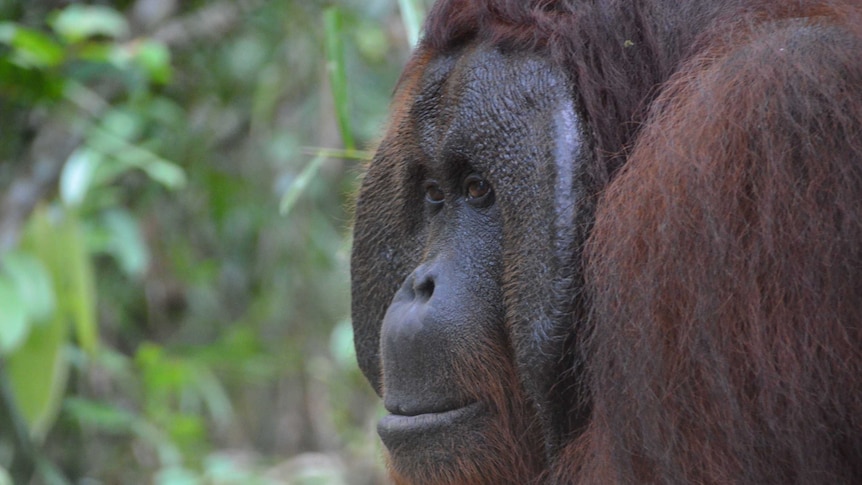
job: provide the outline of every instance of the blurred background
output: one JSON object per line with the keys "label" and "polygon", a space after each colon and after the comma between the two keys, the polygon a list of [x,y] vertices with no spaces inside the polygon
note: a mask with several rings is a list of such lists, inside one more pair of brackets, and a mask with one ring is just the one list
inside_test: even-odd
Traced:
{"label": "blurred background", "polygon": [[0,484],[385,484],[376,420],[383,409],[355,364],[349,310],[350,207],[363,164],[385,124],[388,101],[430,0],[136,0],[118,1],[0,0]]}

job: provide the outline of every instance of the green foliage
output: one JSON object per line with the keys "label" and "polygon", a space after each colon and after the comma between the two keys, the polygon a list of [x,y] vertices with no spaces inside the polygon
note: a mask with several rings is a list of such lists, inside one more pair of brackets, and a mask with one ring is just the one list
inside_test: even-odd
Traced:
{"label": "green foliage", "polygon": [[29,332],[29,326],[26,302],[23,301],[21,293],[7,277],[0,280],[0,325],[0,349],[5,353],[18,348]]}
{"label": "green foliage", "polygon": [[349,114],[349,101],[347,77],[345,64],[344,43],[344,31],[341,10],[337,7],[330,7],[324,12],[327,68],[331,90],[335,105],[339,127],[344,144],[347,149],[355,149],[355,144]]}
{"label": "green foliage", "polygon": [[127,34],[129,29],[122,15],[108,7],[73,5],[52,15],[49,23],[54,32],[47,33],[12,22],[0,22],[0,45],[6,45],[8,50],[0,53],[0,73],[4,74],[0,88],[20,99],[47,101],[55,101],[65,93],[66,89],[77,82],[76,68],[82,63],[92,63],[127,71],[146,82],[165,83],[170,80],[171,72],[169,52],[165,46],[151,40],[124,42],[118,40]]}
{"label": "green foliage", "polygon": [[[155,180],[171,186],[182,185],[184,174],[174,165],[133,143],[135,119],[120,120],[118,115],[104,117],[99,124],[79,115],[73,119],[74,124],[89,131],[80,147],[71,155],[60,178],[60,203],[47,201],[30,216],[16,250],[0,255],[0,297],[4,310],[0,314],[0,355],[14,400],[5,405],[16,407],[36,443],[44,440],[60,409],[71,367],[66,350],[71,336],[78,347],[93,354],[99,346],[93,256],[87,240],[91,237],[91,218],[106,242],[105,249],[115,256],[129,272],[142,272],[145,264],[143,245],[126,212],[115,209],[96,219],[93,213],[79,210],[91,192],[108,187],[113,180],[132,169],[141,170]],[[49,22],[54,32],[47,33],[12,22],[0,22],[0,43],[8,48],[0,51],[0,71],[6,71],[0,89],[23,101],[40,103],[59,114],[75,106],[93,116],[108,103],[82,84],[81,63],[97,68],[107,67],[121,74],[128,72],[154,83],[168,81],[170,70],[166,49],[154,42],[124,43],[117,40],[129,31],[123,16],[110,8],[73,5],[52,15]],[[115,114],[124,111],[118,104]]]}
{"label": "green foliage", "polygon": [[17,348],[25,341],[31,326],[45,321],[53,314],[55,306],[55,297],[50,276],[41,261],[24,252],[16,251],[4,255],[0,272],[0,355],[9,354]]}
{"label": "green foliage", "polygon": [[36,68],[48,68],[58,66],[65,58],[64,49],[51,37],[38,31],[20,26],[10,22],[1,22],[0,27],[0,41],[8,45],[12,48],[11,60],[18,65]]}
{"label": "green foliage", "polygon": [[6,99],[15,100],[23,104],[33,104],[40,101],[49,100],[53,101],[58,99],[62,96],[63,88],[63,80],[43,70],[30,67],[11,57],[0,56],[0,94]]}
{"label": "green foliage", "polygon": [[90,6],[73,4],[61,11],[57,12],[49,19],[49,23],[55,32],[68,43],[78,43],[99,36],[103,36],[115,39],[121,39],[128,35],[129,27],[124,17],[116,10],[103,6]]}
{"label": "green foliage", "polygon": [[[25,306],[24,319],[28,329],[18,345],[8,348],[5,354],[8,376],[19,406],[35,439],[42,440],[51,425],[59,408],[68,373],[68,362],[63,353],[67,337],[71,331],[81,348],[93,353],[98,345],[92,265],[84,243],[82,229],[77,218],[71,213],[53,217],[48,210],[40,209],[31,218],[18,254],[6,255],[3,262],[4,271],[17,282],[18,298]],[[9,324],[0,322],[4,328]],[[29,278],[22,276],[25,271]]]}
{"label": "green foliage", "polygon": [[4,273],[9,277],[17,290],[17,301],[23,305],[26,317],[33,322],[43,321],[53,314],[55,307],[55,298],[50,276],[41,261],[23,252],[11,252],[4,255],[2,264]]}
{"label": "green foliage", "polygon": [[[292,2],[180,2],[160,19],[144,22],[114,2],[74,3],[51,13],[39,2],[17,4],[0,24],[0,101],[10,114],[0,138],[0,157],[18,164],[0,168],[0,190],[35,160],[58,159],[56,185],[38,194],[39,203],[26,213],[13,245],[0,247],[0,374],[13,390],[7,418],[26,428],[30,443],[0,432],[0,484],[6,468],[17,483],[30,480],[18,461],[30,460],[40,482],[151,483],[270,483],[379,483],[381,475],[373,423],[381,408],[356,367],[349,316],[349,200],[355,189],[358,163],[371,157],[369,147],[385,122],[388,100],[406,56],[419,22],[420,2],[399,2],[392,0],[327,4]],[[31,141],[58,124],[73,145],[67,152]],[[3,137],[30,130],[37,134],[13,142]]]}

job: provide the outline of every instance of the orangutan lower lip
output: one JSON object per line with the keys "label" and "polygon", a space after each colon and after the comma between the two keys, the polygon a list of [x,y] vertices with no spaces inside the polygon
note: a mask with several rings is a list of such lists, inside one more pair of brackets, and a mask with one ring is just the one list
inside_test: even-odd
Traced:
{"label": "orangutan lower lip", "polygon": [[377,427],[378,433],[385,444],[389,447],[415,433],[430,433],[451,426],[472,420],[483,411],[484,405],[480,402],[473,402],[462,407],[440,412],[426,413],[410,416],[395,414],[390,414],[381,419]]}

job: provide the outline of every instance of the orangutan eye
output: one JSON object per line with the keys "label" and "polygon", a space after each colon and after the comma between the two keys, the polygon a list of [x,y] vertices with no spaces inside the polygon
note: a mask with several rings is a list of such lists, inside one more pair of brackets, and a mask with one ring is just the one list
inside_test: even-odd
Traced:
{"label": "orangutan eye", "polygon": [[469,175],[465,181],[466,185],[465,193],[466,193],[468,200],[477,202],[488,196],[492,190],[490,183],[477,175]]}
{"label": "orangutan eye", "polygon": [[443,203],[445,195],[437,182],[432,180],[424,182],[425,197],[428,202],[434,204]]}

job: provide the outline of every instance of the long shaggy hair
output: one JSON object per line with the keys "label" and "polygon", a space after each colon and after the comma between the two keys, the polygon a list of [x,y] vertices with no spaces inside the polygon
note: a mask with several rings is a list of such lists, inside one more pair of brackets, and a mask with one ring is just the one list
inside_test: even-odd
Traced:
{"label": "long shaggy hair", "polygon": [[[552,467],[550,481],[594,483],[862,483],[862,8],[857,1],[727,1],[442,0],[430,12],[419,60],[450,52],[467,43],[491,43],[503,49],[528,49],[551,59],[568,72],[596,154],[590,172],[597,182],[595,221],[585,254],[586,291],[590,312],[589,322],[575,321],[591,405],[589,427],[566,443]],[[424,62],[414,62],[407,71],[422,69]]]}

